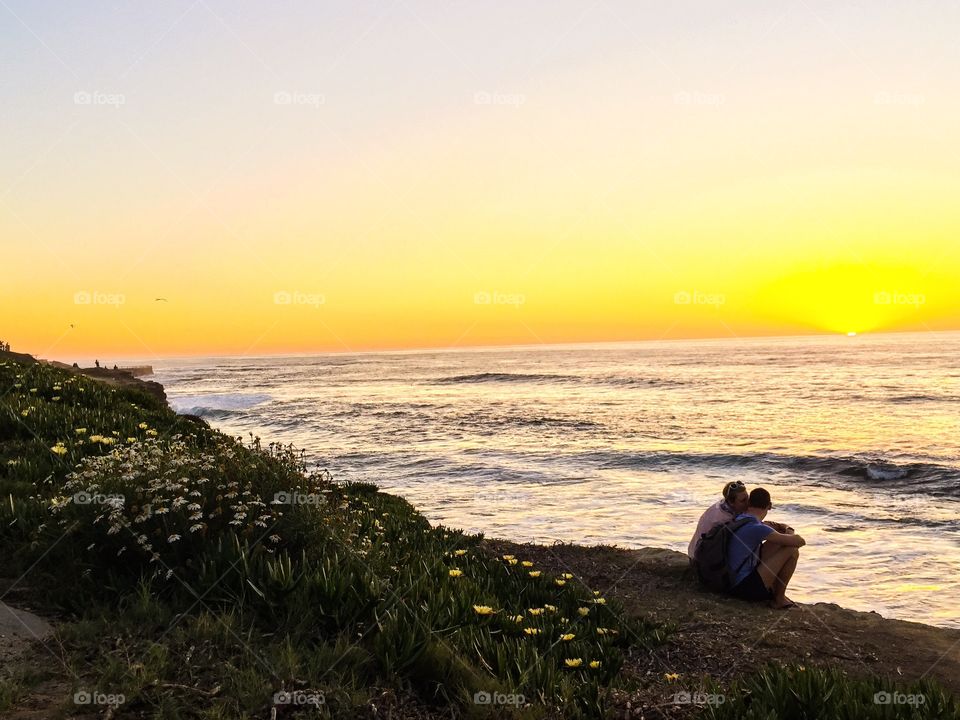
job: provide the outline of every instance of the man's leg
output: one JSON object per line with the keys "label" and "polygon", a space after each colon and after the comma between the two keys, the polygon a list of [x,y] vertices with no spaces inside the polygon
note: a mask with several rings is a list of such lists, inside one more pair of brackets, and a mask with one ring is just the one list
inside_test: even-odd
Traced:
{"label": "man's leg", "polygon": [[786,588],[796,568],[799,555],[799,548],[782,546],[775,546],[764,543],[761,549],[760,563],[757,568],[758,573],[767,588],[772,590],[774,596],[771,602],[772,607],[784,607],[791,602],[785,595]]}

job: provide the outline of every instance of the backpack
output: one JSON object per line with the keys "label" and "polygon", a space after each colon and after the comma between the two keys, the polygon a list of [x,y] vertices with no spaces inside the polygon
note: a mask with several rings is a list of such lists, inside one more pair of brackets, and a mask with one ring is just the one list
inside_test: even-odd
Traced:
{"label": "backpack", "polygon": [[728,565],[728,551],[734,533],[746,524],[751,522],[751,518],[742,518],[717,525],[708,532],[701,535],[695,550],[694,560],[698,578],[703,585],[713,592],[728,592],[731,588],[734,574],[730,572]]}

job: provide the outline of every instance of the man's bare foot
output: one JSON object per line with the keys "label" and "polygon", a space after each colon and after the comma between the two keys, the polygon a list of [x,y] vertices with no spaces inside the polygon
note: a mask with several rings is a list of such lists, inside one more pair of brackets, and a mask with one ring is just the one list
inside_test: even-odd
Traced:
{"label": "man's bare foot", "polygon": [[769,604],[770,607],[774,609],[786,609],[794,607],[797,607],[797,604],[785,596],[773,599]]}

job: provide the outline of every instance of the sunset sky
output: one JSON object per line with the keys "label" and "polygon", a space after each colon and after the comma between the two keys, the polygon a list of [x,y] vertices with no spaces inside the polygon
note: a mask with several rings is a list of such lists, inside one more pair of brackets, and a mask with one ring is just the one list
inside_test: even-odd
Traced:
{"label": "sunset sky", "polygon": [[871,3],[834,1],[454,3],[407,1],[330,3],[191,0],[125,3],[7,0],[0,3],[0,238],[3,262],[0,336],[18,350],[58,359],[279,353],[673,338],[957,329],[960,315],[960,187],[959,6],[952,2]]}

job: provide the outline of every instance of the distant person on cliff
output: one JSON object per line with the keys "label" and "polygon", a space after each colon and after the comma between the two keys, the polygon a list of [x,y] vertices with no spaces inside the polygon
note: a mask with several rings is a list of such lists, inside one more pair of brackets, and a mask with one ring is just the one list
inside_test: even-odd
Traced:
{"label": "distant person on cliff", "polygon": [[805,545],[805,540],[797,534],[780,532],[764,522],[766,515],[773,506],[769,492],[762,488],[755,488],[749,495],[747,511],[737,516],[736,521],[745,520],[744,524],[734,531],[729,547],[728,568],[732,578],[731,596],[753,602],[766,602],[771,608],[784,609],[797,606],[784,593],[797,566],[799,555],[799,548]]}

